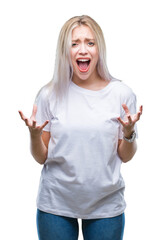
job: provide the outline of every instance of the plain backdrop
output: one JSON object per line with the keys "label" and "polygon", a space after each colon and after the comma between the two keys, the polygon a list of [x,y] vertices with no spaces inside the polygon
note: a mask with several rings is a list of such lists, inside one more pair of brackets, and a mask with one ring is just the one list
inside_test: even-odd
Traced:
{"label": "plain backdrop", "polygon": [[[144,108],[142,117],[138,124],[138,150],[132,161],[122,165],[122,174],[126,183],[125,198],[128,206],[125,211],[126,219],[124,240],[142,240],[161,239],[160,223],[161,205],[161,186],[161,159],[160,155],[161,143],[161,129],[160,125],[161,119],[161,89],[160,85],[161,77],[160,69],[161,57],[161,40],[160,27],[161,17],[160,0],[109,0],[89,1],[85,0],[77,1],[73,0],[69,1],[39,0],[6,0],[0,2],[0,87],[0,124],[1,128],[0,173],[0,239],[37,240],[36,219],[36,200],[39,181],[42,167],[32,158],[29,148],[29,135],[28,130],[23,121],[19,118],[18,110],[22,109],[25,115],[30,116],[34,100],[37,93],[42,86],[51,80],[54,69],[55,53],[58,35],[63,24],[70,18],[77,15],[87,14],[96,20],[103,30],[107,47],[107,64],[110,72],[113,76],[122,80],[136,92],[138,108],[142,103]],[[83,239],[81,229],[81,219],[79,219],[80,228],[79,239]]]}

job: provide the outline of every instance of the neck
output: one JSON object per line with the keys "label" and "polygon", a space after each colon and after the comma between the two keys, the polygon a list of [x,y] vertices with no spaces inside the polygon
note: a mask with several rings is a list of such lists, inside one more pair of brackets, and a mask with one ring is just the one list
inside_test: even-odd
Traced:
{"label": "neck", "polygon": [[78,76],[73,73],[72,81],[78,85],[83,87],[84,85],[84,87],[87,86],[85,87],[90,86],[94,86],[100,84],[100,82],[104,81],[99,75],[97,72],[94,72],[90,77],[86,79],[82,79],[78,77]]}

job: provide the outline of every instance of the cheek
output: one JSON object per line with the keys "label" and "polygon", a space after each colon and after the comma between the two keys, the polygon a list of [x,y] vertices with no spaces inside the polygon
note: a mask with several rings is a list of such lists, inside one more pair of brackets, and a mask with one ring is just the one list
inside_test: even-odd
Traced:
{"label": "cheek", "polygon": [[74,56],[76,56],[76,52],[72,51],[71,51],[70,55],[72,64],[76,63],[75,62],[76,57]]}
{"label": "cheek", "polygon": [[99,57],[98,52],[98,50],[97,49],[93,49],[93,51],[91,51],[91,55],[92,55],[95,62],[97,62]]}
{"label": "cheek", "polygon": [[93,58],[93,66],[95,67],[97,65],[98,61],[98,55],[94,55]]}
{"label": "cheek", "polygon": [[74,57],[74,53],[73,49],[71,49],[70,54],[70,55],[72,62]]}

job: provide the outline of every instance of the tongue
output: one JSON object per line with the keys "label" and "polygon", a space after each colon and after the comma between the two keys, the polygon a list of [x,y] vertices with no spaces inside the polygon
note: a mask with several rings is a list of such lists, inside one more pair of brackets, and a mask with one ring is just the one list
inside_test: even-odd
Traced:
{"label": "tongue", "polygon": [[79,62],[79,68],[82,70],[86,70],[88,67],[88,62]]}

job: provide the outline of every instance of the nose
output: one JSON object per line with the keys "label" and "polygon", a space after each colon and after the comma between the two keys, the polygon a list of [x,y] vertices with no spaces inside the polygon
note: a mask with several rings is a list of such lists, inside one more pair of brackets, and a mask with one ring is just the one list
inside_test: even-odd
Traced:
{"label": "nose", "polygon": [[80,45],[79,54],[86,55],[87,54],[87,50],[85,44],[83,43]]}

